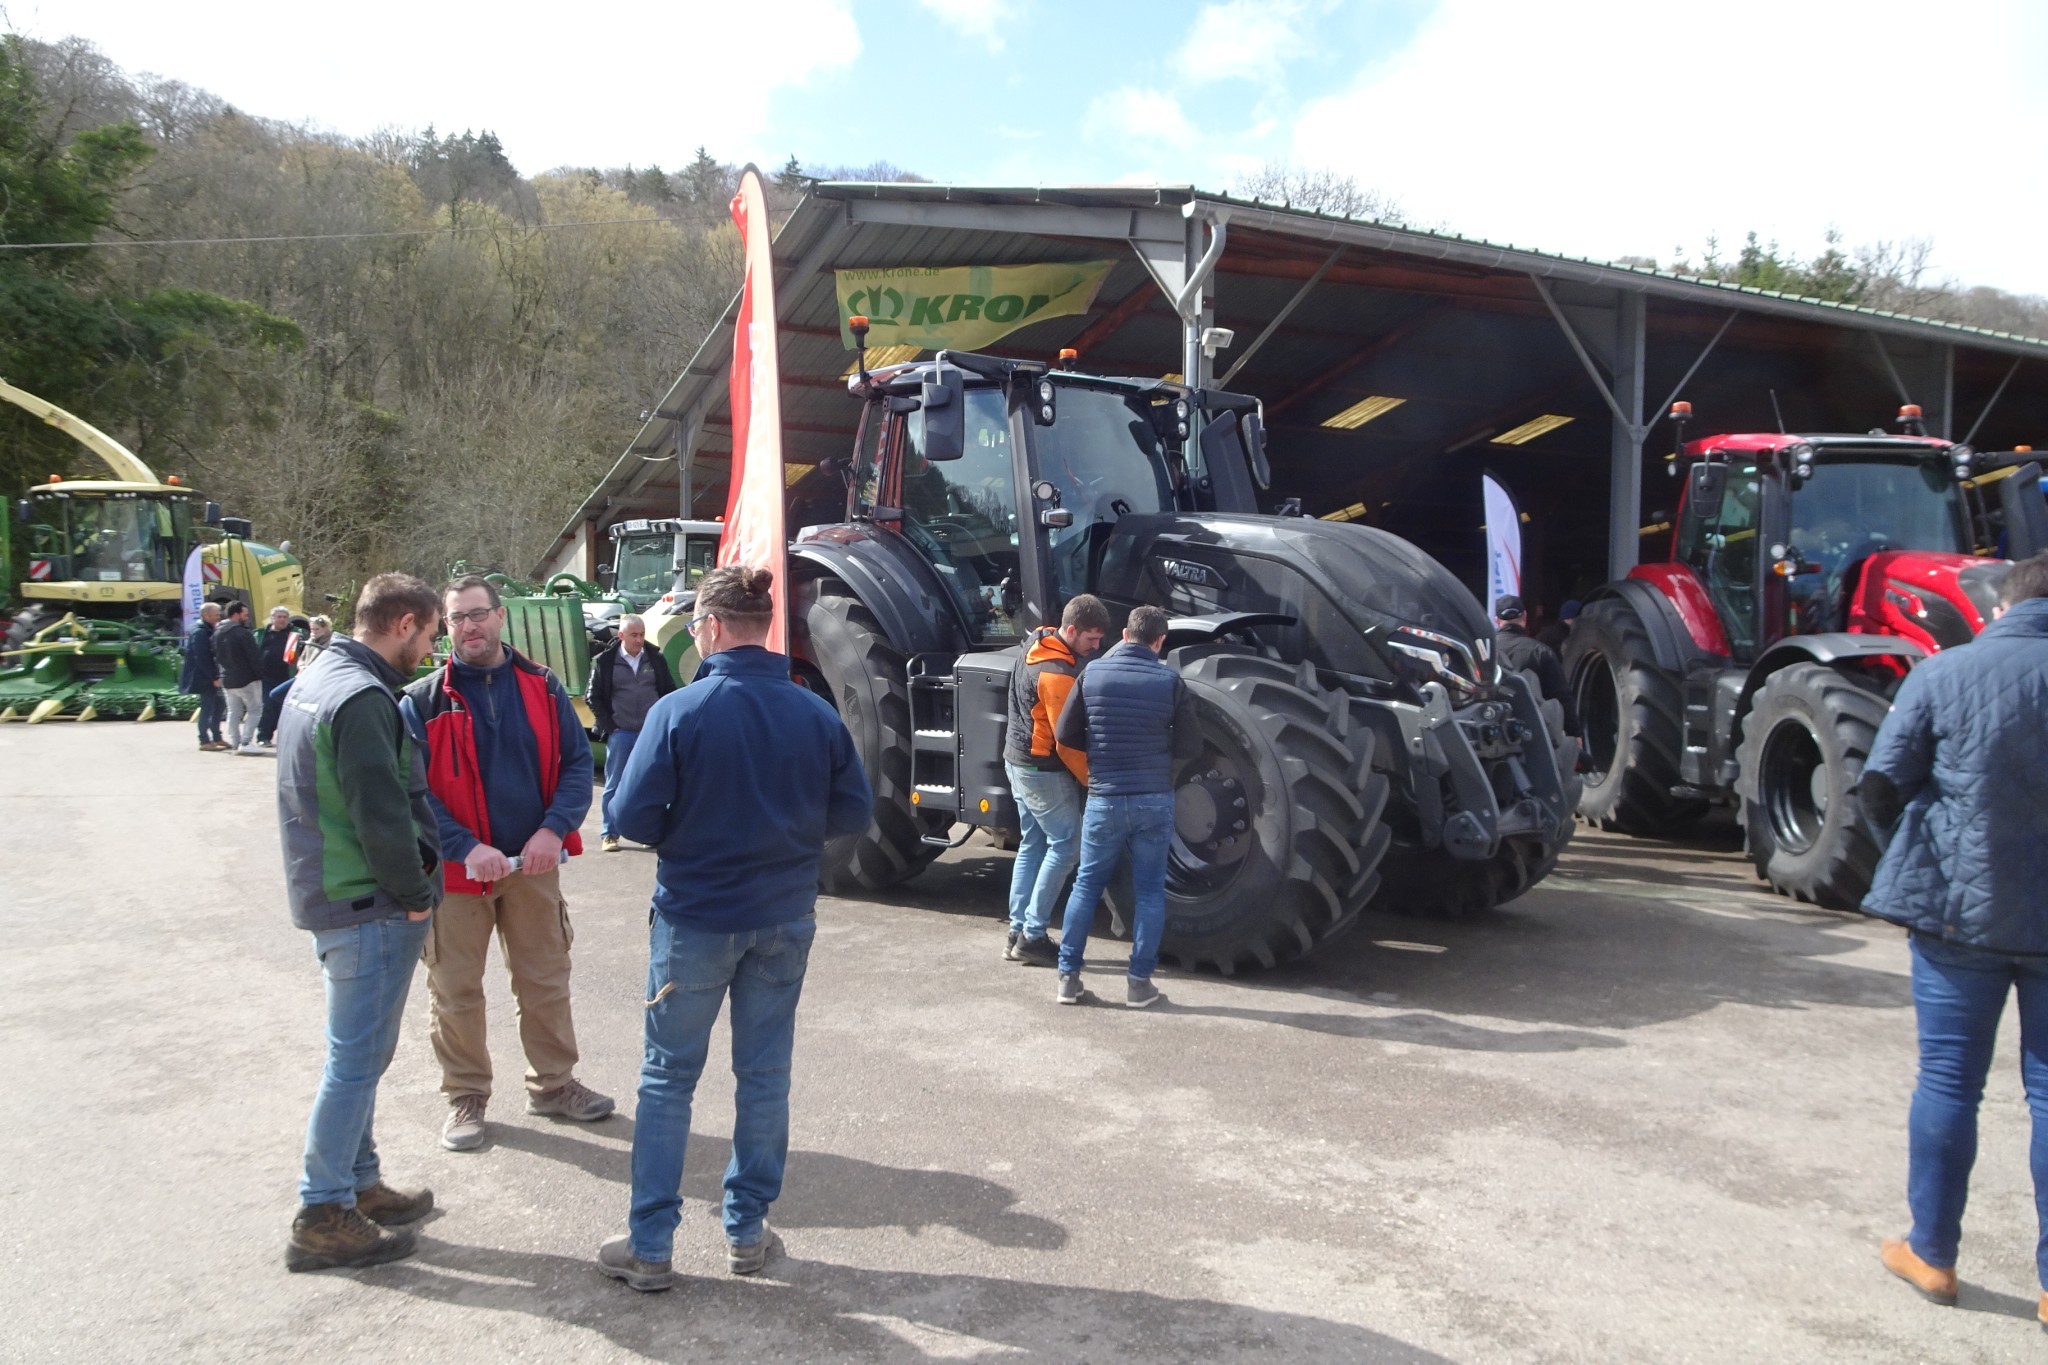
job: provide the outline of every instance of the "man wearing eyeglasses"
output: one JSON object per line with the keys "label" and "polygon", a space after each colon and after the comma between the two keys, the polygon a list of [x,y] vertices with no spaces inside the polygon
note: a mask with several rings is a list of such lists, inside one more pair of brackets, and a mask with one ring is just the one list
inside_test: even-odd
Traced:
{"label": "man wearing eyeglasses", "polygon": [[550,672],[502,643],[505,613],[494,585],[471,575],[449,585],[444,598],[452,654],[446,666],[406,688],[405,717],[415,738],[427,747],[430,800],[439,828],[447,894],[424,947],[432,1004],[431,1034],[450,1108],[441,1145],[458,1152],[482,1146],[493,1075],[487,1044],[483,973],[492,932],[499,937],[518,1009],[529,1113],[592,1123],[612,1113],[615,1102],[573,1078],[578,1056],[571,1011],[570,950],[573,935],[557,869],[564,856],[581,852],[579,829],[592,801],[592,757],[587,737],[562,685]]}

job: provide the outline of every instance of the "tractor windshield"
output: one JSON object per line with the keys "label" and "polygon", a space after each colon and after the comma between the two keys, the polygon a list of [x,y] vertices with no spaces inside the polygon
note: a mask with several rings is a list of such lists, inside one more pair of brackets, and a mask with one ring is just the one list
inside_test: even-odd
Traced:
{"label": "tractor windshield", "polygon": [[1145,407],[1123,392],[1074,384],[1060,386],[1055,423],[1038,431],[1039,476],[1053,483],[1060,493],[1060,506],[1073,512],[1072,525],[1052,531],[1051,550],[1055,588],[1062,601],[1087,590],[1092,580],[1088,563],[1096,526],[1109,526],[1125,514],[1170,511],[1174,506],[1165,453]]}
{"label": "tractor windshield", "polygon": [[1791,542],[1808,563],[1818,563],[1831,575],[1852,561],[1880,549],[1909,549],[1960,552],[1966,550],[1955,482],[1946,464],[1923,459],[1832,461],[1823,458],[1792,498]]}
{"label": "tractor windshield", "polygon": [[622,538],[616,547],[614,583],[616,592],[638,608],[648,605],[670,589],[674,579],[674,535],[665,533],[658,535],[641,535]]}
{"label": "tractor windshield", "polygon": [[191,542],[190,504],[185,497],[118,496],[108,497],[53,496],[35,499],[30,537],[31,555],[49,566],[38,576],[59,580],[98,582],[180,582],[183,575],[185,553]]}

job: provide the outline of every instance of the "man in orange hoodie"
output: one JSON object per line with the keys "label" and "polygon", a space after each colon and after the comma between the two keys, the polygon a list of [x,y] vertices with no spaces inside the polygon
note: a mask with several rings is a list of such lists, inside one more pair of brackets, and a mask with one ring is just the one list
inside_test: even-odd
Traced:
{"label": "man in orange hoodie", "polygon": [[1036,966],[1055,966],[1058,949],[1048,938],[1049,918],[1076,863],[1087,768],[1087,754],[1056,745],[1053,732],[1084,661],[1098,649],[1111,623],[1108,609],[1098,598],[1083,593],[1067,602],[1059,629],[1043,628],[1033,633],[1011,681],[1004,761],[1019,810],[1021,837],[1012,875],[1006,959]]}

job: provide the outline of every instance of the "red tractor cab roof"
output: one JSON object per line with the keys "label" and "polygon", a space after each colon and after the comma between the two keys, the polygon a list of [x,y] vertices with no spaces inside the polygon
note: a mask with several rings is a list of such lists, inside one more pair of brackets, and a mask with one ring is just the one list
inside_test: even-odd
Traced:
{"label": "red tractor cab roof", "polygon": [[1947,451],[1955,442],[1933,437],[1883,434],[1791,434],[1774,432],[1715,435],[1684,443],[1679,452],[1684,458],[1700,458],[1712,453],[1728,455],[1772,455],[1798,445],[1810,446],[1823,458],[1832,453],[1846,453],[1851,447],[1859,453],[1887,453],[1899,455],[1934,455]]}

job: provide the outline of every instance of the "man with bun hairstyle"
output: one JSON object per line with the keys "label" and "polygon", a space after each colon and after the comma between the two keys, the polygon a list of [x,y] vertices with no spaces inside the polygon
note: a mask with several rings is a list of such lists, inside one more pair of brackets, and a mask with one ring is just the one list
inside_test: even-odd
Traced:
{"label": "man with bun hairstyle", "polygon": [[729,565],[710,572],[699,585],[690,630],[703,661],[691,685],[662,698],[650,709],[612,802],[618,833],[655,849],[659,863],[651,913],[644,1056],[633,1142],[629,1231],[602,1244],[597,1257],[601,1271],[641,1292],[665,1291],[674,1281],[671,1259],[693,1095],[707,1059],[711,1032],[728,994],[736,1091],[732,1151],[724,1182],[723,1221],[729,1271],[742,1275],[761,1270],[781,1246],[765,1217],[781,1190],[788,1143],[788,1102],[795,1015],[815,929],[814,910],[825,841],[862,833],[871,822],[871,790],[846,727],[830,704],[791,679],[789,659],[764,647],[773,616],[769,571]]}
{"label": "man with bun hairstyle", "polygon": [[1086,754],[1059,746],[1053,732],[1084,661],[1098,650],[1111,622],[1106,606],[1094,595],[1080,594],[1066,604],[1059,628],[1034,631],[1010,684],[1004,765],[1019,812],[1020,839],[1010,887],[1007,959],[1037,966],[1057,966],[1057,948],[1047,935],[1051,911],[1077,861],[1084,790],[1088,775]]}

